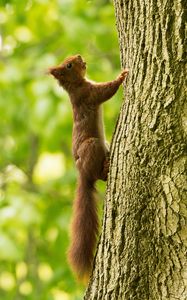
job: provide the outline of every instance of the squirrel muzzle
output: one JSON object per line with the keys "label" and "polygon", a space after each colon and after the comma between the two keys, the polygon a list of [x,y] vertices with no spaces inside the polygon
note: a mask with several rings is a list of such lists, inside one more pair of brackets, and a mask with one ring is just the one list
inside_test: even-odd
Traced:
{"label": "squirrel muzzle", "polygon": [[52,67],[48,69],[48,74],[54,75],[53,76],[57,79],[61,79],[63,75],[63,71],[61,67]]}

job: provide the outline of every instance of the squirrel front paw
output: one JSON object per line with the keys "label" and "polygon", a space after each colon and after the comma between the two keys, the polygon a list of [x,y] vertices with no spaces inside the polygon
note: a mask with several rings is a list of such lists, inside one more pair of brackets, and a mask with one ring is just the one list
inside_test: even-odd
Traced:
{"label": "squirrel front paw", "polygon": [[129,71],[126,67],[120,74],[118,77],[118,78],[122,83],[124,81],[127,76],[129,72]]}

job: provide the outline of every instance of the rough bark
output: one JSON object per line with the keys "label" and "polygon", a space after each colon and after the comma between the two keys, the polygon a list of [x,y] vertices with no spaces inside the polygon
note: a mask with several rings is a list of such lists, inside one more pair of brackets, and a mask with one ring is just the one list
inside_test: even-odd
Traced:
{"label": "rough bark", "polygon": [[102,230],[95,261],[93,273],[85,295],[84,299],[123,300],[168,300],[187,300],[187,106],[185,84],[185,17],[184,0],[114,0],[115,6],[120,45],[122,66],[129,66],[130,73],[125,90],[125,101],[122,107],[112,143],[111,150],[111,164],[107,187]]}

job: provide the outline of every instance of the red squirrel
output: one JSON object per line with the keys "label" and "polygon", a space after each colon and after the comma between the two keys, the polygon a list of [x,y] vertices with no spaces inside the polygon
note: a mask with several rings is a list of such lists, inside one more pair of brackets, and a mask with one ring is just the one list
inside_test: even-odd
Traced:
{"label": "red squirrel", "polygon": [[86,62],[82,59],[81,55],[77,55],[67,58],[61,65],[49,68],[49,73],[53,75],[58,81],[60,85],[68,92],[73,111],[73,132],[72,136],[73,146],[73,154],[79,174],[78,184],[76,197],[74,201],[74,207],[71,240],[71,244],[68,253],[68,259],[73,270],[77,275],[79,279],[87,279],[91,271],[93,262],[98,233],[99,225],[97,213],[97,206],[95,196],[95,184],[98,178],[106,182],[109,165],[109,150],[105,141],[105,137],[102,117],[101,104],[111,98],[116,92],[128,74],[128,69],[123,70],[119,76],[113,81],[102,83],[97,83],[90,81],[85,78],[86,70]]}

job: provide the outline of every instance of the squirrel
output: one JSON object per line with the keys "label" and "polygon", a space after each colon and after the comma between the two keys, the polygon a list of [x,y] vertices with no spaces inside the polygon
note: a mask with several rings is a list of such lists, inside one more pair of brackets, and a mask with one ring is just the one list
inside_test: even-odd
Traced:
{"label": "squirrel", "polygon": [[74,202],[73,217],[71,232],[71,242],[68,254],[68,259],[73,271],[77,274],[78,279],[83,281],[88,279],[92,268],[99,227],[97,212],[97,205],[95,197],[95,184],[98,179],[106,181],[109,168],[109,150],[105,138],[102,116],[101,104],[111,98],[116,92],[128,74],[128,69],[124,69],[116,79],[110,82],[98,83],[92,82],[85,78],[86,70],[86,63],[79,54],[65,59],[61,65],[49,68],[48,72],[56,78],[60,85],[66,90],[69,95],[70,101],[72,105],[73,115],[73,120],[72,147],[74,160],[79,173],[77,192]]}

